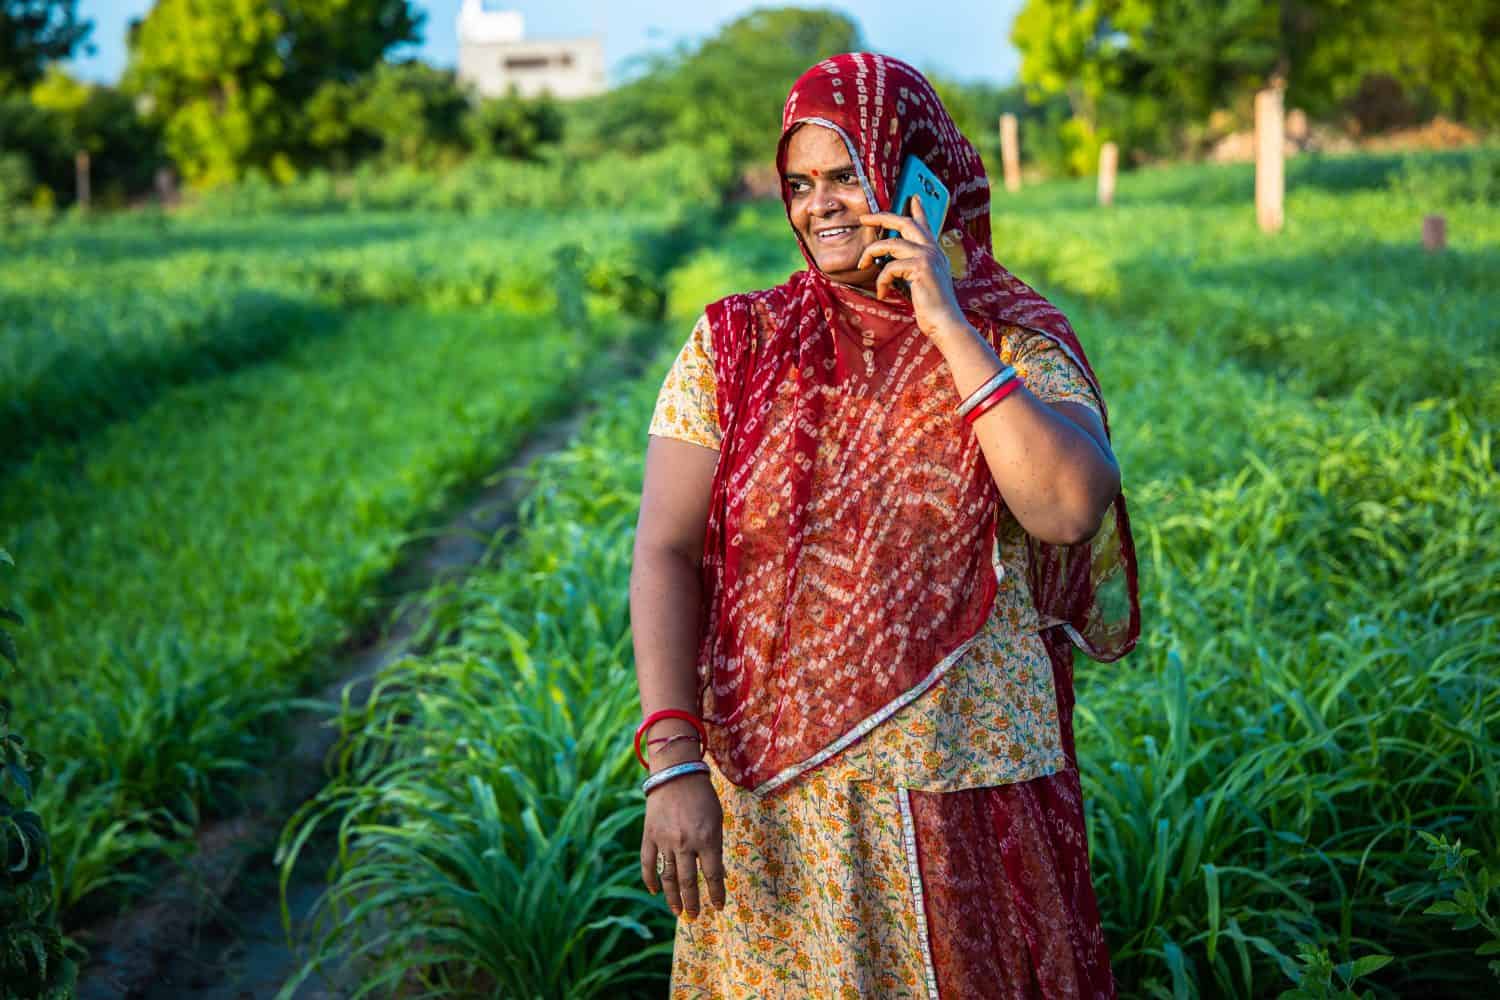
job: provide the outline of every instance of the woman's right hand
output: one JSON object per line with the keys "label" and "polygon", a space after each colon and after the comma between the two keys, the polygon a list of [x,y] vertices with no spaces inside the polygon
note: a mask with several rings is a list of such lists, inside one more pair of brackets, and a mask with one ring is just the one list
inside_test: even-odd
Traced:
{"label": "woman's right hand", "polygon": [[[700,911],[699,887],[697,873],[701,867],[709,898],[715,908],[722,910],[726,903],[725,874],[722,852],[723,813],[717,794],[707,774],[697,773],[673,779],[651,791],[646,800],[645,826],[641,854],[642,874],[646,886],[653,894],[663,890],[672,912],[693,921]],[[664,867],[661,873],[657,871],[658,857]]]}

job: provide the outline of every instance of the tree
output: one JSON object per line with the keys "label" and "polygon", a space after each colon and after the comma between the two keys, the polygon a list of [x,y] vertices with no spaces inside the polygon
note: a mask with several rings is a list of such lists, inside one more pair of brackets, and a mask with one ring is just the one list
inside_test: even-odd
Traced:
{"label": "tree", "polygon": [[161,158],[159,135],[153,126],[139,117],[130,98],[116,88],[80,82],[54,64],[31,90],[30,99],[42,131],[16,144],[28,150],[35,171],[53,191],[71,191],[73,183],[73,155],[82,149],[90,153],[98,190],[106,200],[121,201],[131,193],[149,189]]}
{"label": "tree", "polygon": [[377,66],[367,82],[361,97],[350,109],[350,123],[377,141],[382,152],[388,159],[404,163],[431,166],[445,159],[457,159],[465,148],[463,121],[470,104],[451,70],[440,70],[418,61],[398,64],[383,63]]}
{"label": "tree", "polygon": [[1469,0],[1457,4],[1446,0],[1394,0],[1388,5],[1379,5],[1384,13],[1374,66],[1407,85],[1426,92],[1455,117],[1488,127],[1500,127],[1500,34],[1500,0]]}
{"label": "tree", "polygon": [[1110,24],[1124,39],[1116,53],[1119,64],[1118,80],[1128,89],[1148,93],[1165,103],[1178,116],[1192,120],[1204,120],[1213,111],[1246,95],[1280,70],[1279,33],[1275,5],[1261,0],[1119,0]]}
{"label": "tree", "polygon": [[860,48],[859,30],[852,20],[836,12],[788,8],[757,10],[742,16],[697,47],[685,47],[650,62],[643,76],[574,110],[584,153],[611,151],[644,152],[676,139],[696,144],[713,135],[727,141],[737,160],[771,160],[780,128],[780,112],[792,83],[802,72],[822,58]]}
{"label": "tree", "polygon": [[164,127],[167,148],[189,181],[203,187],[234,181],[253,165],[285,176],[311,149],[303,109],[326,80],[352,82],[393,46],[417,40],[421,19],[407,0],[160,0],[132,32],[126,84],[146,98]]}
{"label": "tree", "polygon": [[66,58],[84,43],[93,25],[77,18],[77,0],[0,0],[0,94],[29,87],[39,79],[48,63]]}
{"label": "tree", "polygon": [[350,82],[373,68],[393,46],[420,41],[424,15],[407,0],[263,0],[278,10],[284,22],[285,94],[296,101],[310,97],[326,79]]}
{"label": "tree", "polygon": [[563,137],[564,121],[560,107],[546,94],[534,99],[528,99],[512,94],[505,97],[482,99],[475,102],[465,119],[464,127],[474,151],[481,154],[520,159],[535,159],[542,145],[558,142]]}
{"label": "tree", "polygon": [[1011,39],[1022,55],[1020,78],[1034,99],[1055,95],[1066,95],[1074,116],[1093,122],[1097,118],[1099,104],[1106,92],[1121,80],[1120,52],[1126,40],[1108,27],[1115,4],[1107,0],[1029,0],[1013,22]]}
{"label": "tree", "polygon": [[1072,109],[1070,127],[1080,145],[1107,133],[1134,146],[1169,151],[1185,127],[1205,120],[1217,108],[1246,106],[1251,92],[1276,79],[1287,85],[1287,102],[1318,114],[1338,113],[1372,74],[1386,74],[1475,120],[1493,123],[1500,100],[1500,51],[1487,41],[1500,32],[1500,0],[1456,4],[1440,0],[1171,0],[1029,0],[1016,19],[1011,37],[1022,53],[1021,77],[1034,98],[1066,93]]}

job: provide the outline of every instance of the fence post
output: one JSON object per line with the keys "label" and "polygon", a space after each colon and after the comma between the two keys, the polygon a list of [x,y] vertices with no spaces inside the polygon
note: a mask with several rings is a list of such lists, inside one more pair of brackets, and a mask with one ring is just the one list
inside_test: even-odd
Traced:
{"label": "fence post", "polygon": [[75,155],[75,172],[76,200],[79,208],[86,211],[90,207],[91,197],[90,172],[90,153],[86,150],[78,150]]}
{"label": "fence post", "polygon": [[1429,214],[1424,217],[1422,228],[1423,247],[1430,252],[1442,251],[1446,245],[1446,220],[1443,214]]}
{"label": "fence post", "polygon": [[1107,206],[1111,205],[1114,197],[1118,158],[1118,148],[1115,142],[1106,142],[1101,146],[1099,160],[1098,191],[1098,200],[1100,205]]}
{"label": "fence post", "polygon": [[155,173],[154,184],[158,202],[162,207],[169,207],[177,204],[177,185],[174,171],[168,167],[159,167]]}
{"label": "fence post", "polygon": [[1257,219],[1261,229],[1268,233],[1280,231],[1284,221],[1284,145],[1283,90],[1280,80],[1274,80],[1271,85],[1254,96],[1256,165],[1255,182]]}
{"label": "fence post", "polygon": [[1004,181],[1007,192],[1017,192],[1021,186],[1018,138],[1018,120],[1014,113],[1004,113],[1000,119],[1000,134]]}

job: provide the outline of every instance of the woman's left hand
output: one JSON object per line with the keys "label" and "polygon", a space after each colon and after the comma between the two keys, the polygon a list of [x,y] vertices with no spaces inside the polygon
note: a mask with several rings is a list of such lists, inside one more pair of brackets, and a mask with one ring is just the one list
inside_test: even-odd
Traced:
{"label": "woman's left hand", "polygon": [[889,213],[871,213],[860,216],[860,224],[898,231],[902,235],[876,241],[865,248],[857,267],[862,269],[873,264],[876,258],[889,255],[893,259],[884,265],[877,280],[876,295],[881,300],[898,293],[893,284],[898,278],[906,281],[919,328],[929,337],[967,323],[958,302],[948,258],[931,229],[919,198],[912,198],[913,217]]}

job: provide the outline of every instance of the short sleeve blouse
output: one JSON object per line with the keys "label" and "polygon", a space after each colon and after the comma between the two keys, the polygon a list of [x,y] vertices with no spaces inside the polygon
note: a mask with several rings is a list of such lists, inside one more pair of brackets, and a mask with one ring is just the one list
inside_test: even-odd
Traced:
{"label": "short sleeve blouse", "polygon": [[[1051,667],[1039,632],[1050,623],[1040,620],[1025,584],[1027,561],[1024,531],[1007,510],[1002,512],[994,564],[1000,582],[994,608],[977,641],[930,687],[917,693],[860,739],[820,768],[832,780],[870,780],[915,790],[948,791],[1030,780],[1065,768]],[[711,330],[706,317],[700,317],[664,380],[649,428],[650,435],[671,438],[718,450],[722,437],[718,416]],[[1002,330],[1000,358],[1015,367],[1031,392],[1045,402],[1076,402],[1100,413],[1100,405],[1089,382],[1069,356],[1048,337],[1019,327]]]}

